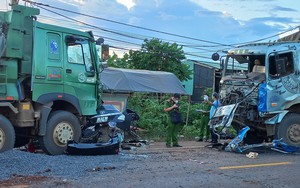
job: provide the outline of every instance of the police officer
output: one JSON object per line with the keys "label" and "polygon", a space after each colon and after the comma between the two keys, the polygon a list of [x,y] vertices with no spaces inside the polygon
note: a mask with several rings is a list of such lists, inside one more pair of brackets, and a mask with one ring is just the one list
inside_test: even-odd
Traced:
{"label": "police officer", "polygon": [[165,106],[164,111],[167,112],[168,112],[167,129],[166,142],[166,147],[170,147],[172,146],[171,144],[173,143],[173,147],[183,147],[178,144],[178,140],[177,135],[178,135],[179,127],[180,124],[171,122],[170,113],[173,111],[180,111],[179,108],[180,95],[177,93],[175,93],[171,99],[170,99],[165,102]]}

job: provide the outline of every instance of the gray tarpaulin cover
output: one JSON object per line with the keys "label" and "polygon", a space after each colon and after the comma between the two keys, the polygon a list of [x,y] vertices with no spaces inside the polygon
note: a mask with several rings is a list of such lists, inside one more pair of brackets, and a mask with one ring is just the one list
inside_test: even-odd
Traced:
{"label": "gray tarpaulin cover", "polygon": [[128,69],[114,68],[108,67],[110,68],[105,68],[101,75],[101,79],[103,86],[104,91],[119,92],[144,92],[167,93],[172,93],[187,94],[179,79],[172,73],[168,72],[158,71],[138,70],[134,69]]}

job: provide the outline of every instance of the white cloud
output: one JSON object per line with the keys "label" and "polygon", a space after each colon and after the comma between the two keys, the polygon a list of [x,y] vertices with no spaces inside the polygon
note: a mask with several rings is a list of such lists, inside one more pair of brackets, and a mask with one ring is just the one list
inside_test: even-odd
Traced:
{"label": "white cloud", "polygon": [[[300,2],[298,1],[275,0],[271,1],[249,0],[245,1],[235,0],[228,0],[224,1],[220,0],[188,0],[191,2],[199,6],[211,11],[225,12],[230,15],[237,20],[242,21],[247,21],[256,18],[262,17],[279,16],[283,15],[291,17],[298,17],[299,12],[293,11],[287,11],[290,9],[285,9],[285,7],[290,7],[288,8],[296,7],[300,6]],[[285,11],[273,11],[274,7],[279,7],[280,5]]]}
{"label": "white cloud", "polygon": [[232,17],[232,15],[226,11],[223,11],[222,13],[223,17]]}
{"label": "white cloud", "polygon": [[159,15],[160,18],[165,21],[168,20],[174,20],[178,18],[177,16],[165,13],[166,12],[160,12]]}
{"label": "white cloud", "polygon": [[82,5],[84,5],[86,2],[86,0],[57,0],[63,3],[75,6]]}
{"label": "white cloud", "polygon": [[129,10],[133,8],[136,4],[135,0],[116,0],[117,2],[123,5]]}
{"label": "white cloud", "polygon": [[130,19],[129,17],[129,22],[128,23],[132,25],[140,25],[140,23],[142,19],[137,17],[131,17]]}
{"label": "white cloud", "polygon": [[158,7],[162,4],[164,0],[154,0],[156,8],[157,7]]}

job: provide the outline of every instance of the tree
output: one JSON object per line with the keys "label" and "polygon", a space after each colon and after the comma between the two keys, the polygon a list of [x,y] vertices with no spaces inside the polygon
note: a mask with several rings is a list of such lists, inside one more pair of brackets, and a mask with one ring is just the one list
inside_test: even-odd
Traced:
{"label": "tree", "polygon": [[179,47],[176,43],[172,43],[164,42],[158,39],[153,39],[151,40],[145,39],[140,50],[136,51],[130,50],[128,54],[126,53],[122,59],[118,59],[114,54],[108,62],[109,67],[110,66],[122,68],[139,69],[149,70],[156,71],[165,71],[174,73],[181,81],[188,80],[192,78],[190,76],[193,72],[190,70],[188,65],[181,63],[185,58],[184,52],[181,47]]}

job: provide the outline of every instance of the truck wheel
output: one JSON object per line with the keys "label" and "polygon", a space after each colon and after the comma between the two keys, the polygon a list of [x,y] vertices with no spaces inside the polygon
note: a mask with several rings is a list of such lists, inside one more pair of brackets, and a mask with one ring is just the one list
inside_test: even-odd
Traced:
{"label": "truck wheel", "polygon": [[51,114],[46,126],[46,134],[40,138],[40,144],[42,148],[47,154],[54,155],[58,155],[63,154],[67,147],[67,143],[69,140],[73,140],[77,142],[78,142],[81,135],[81,128],[80,123],[77,117],[73,114],[69,112],[65,111],[56,111],[52,113]]}
{"label": "truck wheel", "polygon": [[282,141],[289,145],[294,146],[300,146],[300,115],[295,113],[290,113],[288,114],[287,114],[278,126],[277,129],[277,133],[276,137],[277,139],[281,139],[282,137]]}
{"label": "truck wheel", "polygon": [[15,133],[14,128],[11,123],[7,118],[2,115],[0,115],[0,153],[5,151],[13,149],[15,141]]}

